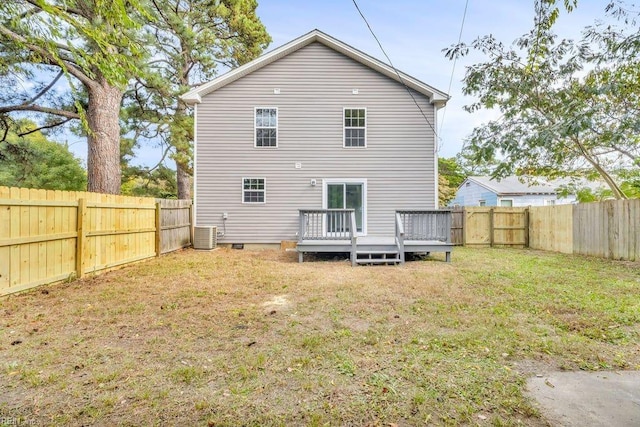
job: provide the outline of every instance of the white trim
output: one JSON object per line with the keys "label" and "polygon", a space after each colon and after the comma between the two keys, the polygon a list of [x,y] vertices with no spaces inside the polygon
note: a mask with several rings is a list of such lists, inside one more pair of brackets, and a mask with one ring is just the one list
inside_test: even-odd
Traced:
{"label": "white trim", "polygon": [[[279,138],[279,114],[278,107],[268,106],[255,106],[253,112],[254,112],[253,116],[254,132],[253,130],[254,136],[254,148],[261,149],[274,149],[278,148]],[[258,109],[267,110],[276,110],[276,128],[275,126],[276,134],[276,146],[257,146],[257,136],[256,129],[257,131],[256,120],[257,116],[256,115]],[[266,129],[271,129],[271,127],[262,127]]]}
{"label": "white trim", "polygon": [[[243,205],[262,205],[266,204],[267,200],[266,199],[266,189],[267,185],[266,178],[264,177],[247,177],[243,176],[241,179],[241,201]],[[264,181],[264,190],[246,190],[249,191],[263,191],[264,197],[264,198],[263,202],[245,202],[244,197],[245,193],[244,184],[244,180],[247,179],[256,179],[256,180],[260,179]]]}
{"label": "white trim", "polygon": [[[360,149],[367,148],[367,140],[368,134],[367,130],[368,118],[368,112],[366,107],[343,107],[342,116],[342,123],[343,131],[342,144],[343,148],[348,149]],[[345,124],[345,114],[346,110],[364,110],[365,118],[364,116],[365,121],[364,132],[364,146],[346,146],[346,130],[347,126]],[[357,126],[353,126],[349,129],[361,129],[362,127]]]}
{"label": "white trim", "polygon": [[[514,199],[512,198],[505,198],[499,197],[497,201],[497,206],[500,207],[514,207]],[[511,206],[504,206],[502,205],[502,201],[509,201],[511,202]]]}
{"label": "white trim", "polygon": [[322,209],[327,209],[328,200],[327,199],[328,184],[361,184],[363,187],[363,208],[362,233],[355,233],[359,236],[367,236],[368,211],[367,208],[368,189],[367,178],[326,178],[322,180]]}
{"label": "white trim", "polygon": [[[438,132],[428,133],[433,135],[433,141],[434,175],[434,205],[436,209],[440,209],[439,202],[439,166],[438,139]],[[437,114],[433,114],[433,129],[437,129]]]}
{"label": "white trim", "polygon": [[193,159],[193,175],[194,181],[193,208],[193,222],[192,227],[196,226],[197,211],[196,210],[197,202],[196,204],[197,196],[197,142],[198,129],[197,122],[197,104],[194,104],[194,136]]}
{"label": "white trim", "polygon": [[318,42],[361,63],[366,66],[396,81],[401,81],[409,87],[428,97],[437,109],[444,106],[449,98],[447,94],[403,72],[398,72],[392,67],[379,60],[368,55],[316,29],[249,62],[186,93],[180,97],[188,104],[201,103],[202,97],[248,74],[261,68],[314,42]]}

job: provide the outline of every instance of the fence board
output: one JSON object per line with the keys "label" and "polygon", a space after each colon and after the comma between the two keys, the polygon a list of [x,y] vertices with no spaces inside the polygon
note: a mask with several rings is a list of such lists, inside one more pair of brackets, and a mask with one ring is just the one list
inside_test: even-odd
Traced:
{"label": "fence board", "polygon": [[[10,285],[11,251],[13,250],[8,246],[6,247],[0,247],[0,289],[8,288]],[[11,206],[0,206],[0,240],[9,239],[11,236]],[[10,196],[10,190],[5,187],[0,187],[0,199],[8,199]]]}
{"label": "fence board", "polygon": [[177,200],[157,199],[161,207],[161,217],[160,221],[162,225],[161,234],[161,253],[165,253],[191,245],[191,200]]}
{"label": "fence board", "polygon": [[573,253],[573,237],[574,233],[573,224],[573,205],[558,205],[554,206],[529,207],[529,247],[536,249],[566,253]]}
{"label": "fence board", "polygon": [[472,208],[465,208],[465,215],[464,219],[465,225],[465,237],[464,244],[465,246],[486,247],[491,246],[491,208],[479,207]]}
{"label": "fence board", "polygon": [[464,245],[464,232],[465,226],[464,219],[465,211],[462,209],[454,209],[452,212],[451,240],[454,245]]}
{"label": "fence board", "polygon": [[[79,276],[155,256],[156,252],[155,243],[155,199],[149,198],[118,196],[94,193],[53,191],[0,187],[0,296],[43,284],[61,280],[75,275]],[[162,253],[191,245],[190,201],[169,200],[159,202],[167,207],[166,222],[161,222]]]}
{"label": "fence board", "polygon": [[640,199],[631,200],[614,200],[602,202],[576,205],[574,213],[574,253],[607,258],[634,261],[640,260]]}
{"label": "fence board", "polygon": [[527,209],[518,207],[498,207],[491,210],[492,218],[492,237],[491,241],[493,246],[498,246],[525,247],[527,244],[528,236]]}

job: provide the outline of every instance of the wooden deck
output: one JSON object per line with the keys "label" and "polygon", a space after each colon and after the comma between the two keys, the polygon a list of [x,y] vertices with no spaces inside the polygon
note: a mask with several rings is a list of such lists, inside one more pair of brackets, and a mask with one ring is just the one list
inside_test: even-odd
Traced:
{"label": "wooden deck", "polygon": [[303,262],[304,253],[349,253],[353,265],[362,264],[403,264],[407,253],[416,253],[445,252],[446,262],[451,262],[451,254],[453,247],[451,240],[451,212],[446,210],[430,211],[400,211],[396,213],[396,229],[395,236],[358,236],[350,230],[355,230],[355,219],[352,210],[316,210],[310,211],[300,210],[300,227],[298,244],[299,262]]}

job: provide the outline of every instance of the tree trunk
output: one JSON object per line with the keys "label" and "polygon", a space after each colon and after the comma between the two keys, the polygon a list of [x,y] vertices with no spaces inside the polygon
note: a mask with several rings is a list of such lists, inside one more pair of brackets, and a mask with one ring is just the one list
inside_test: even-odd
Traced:
{"label": "tree trunk", "polygon": [[120,149],[120,128],[119,117],[123,95],[122,91],[106,82],[102,77],[89,88],[87,114],[87,121],[89,130],[88,141],[88,158],[87,162],[88,178],[88,191],[112,194],[119,194],[121,185]]}
{"label": "tree trunk", "polygon": [[183,168],[179,162],[176,162],[176,173],[177,183],[178,199],[191,199],[191,176],[188,171]]}

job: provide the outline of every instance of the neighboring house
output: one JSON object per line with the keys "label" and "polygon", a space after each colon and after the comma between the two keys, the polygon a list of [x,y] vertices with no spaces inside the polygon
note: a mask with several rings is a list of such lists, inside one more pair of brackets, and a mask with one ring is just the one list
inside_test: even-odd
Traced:
{"label": "neighboring house", "polygon": [[556,190],[562,183],[558,181],[547,181],[537,177],[535,183],[531,185],[525,181],[521,182],[519,177],[510,176],[498,181],[486,176],[474,176],[466,178],[459,187],[453,200],[449,204],[454,207],[463,206],[506,206],[506,207],[555,205],[577,203],[574,194],[566,197],[559,197]]}
{"label": "neighboring house", "polygon": [[437,110],[449,100],[446,94],[350,46],[319,31],[315,30],[184,94],[182,99],[195,107],[195,226],[216,226],[225,234],[219,238],[220,243],[269,244],[298,239],[300,209],[355,209],[358,235],[394,235],[395,210],[437,209],[437,162],[435,132]]}

